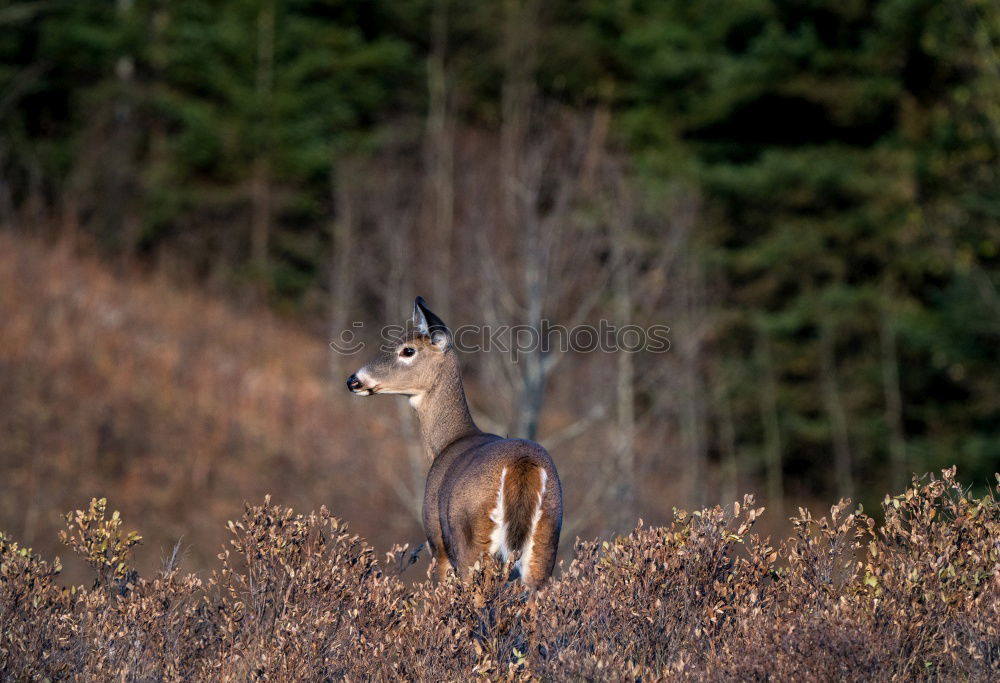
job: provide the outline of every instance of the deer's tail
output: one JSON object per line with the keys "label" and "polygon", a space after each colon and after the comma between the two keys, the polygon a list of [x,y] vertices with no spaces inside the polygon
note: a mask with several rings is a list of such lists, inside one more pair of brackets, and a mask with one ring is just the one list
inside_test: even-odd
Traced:
{"label": "deer's tail", "polygon": [[526,569],[530,564],[534,543],[534,534],[542,513],[542,504],[545,494],[548,476],[545,469],[526,456],[508,465],[503,487],[504,517],[506,524],[506,545],[511,551],[518,550],[522,553],[518,563],[520,572],[523,578]]}

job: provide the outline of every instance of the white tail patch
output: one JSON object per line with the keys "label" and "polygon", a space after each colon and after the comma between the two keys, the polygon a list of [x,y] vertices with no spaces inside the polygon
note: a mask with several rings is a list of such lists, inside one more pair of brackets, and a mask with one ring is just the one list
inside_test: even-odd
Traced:
{"label": "white tail patch", "polygon": [[537,525],[540,519],[542,512],[542,503],[546,489],[547,479],[547,473],[545,469],[539,467],[540,477],[540,488],[538,496],[538,502],[532,518],[531,527],[526,540],[519,559],[516,565],[522,582],[527,580],[526,574],[530,569],[534,543],[534,537]]}
{"label": "white tail patch", "polygon": [[490,536],[489,555],[495,555],[499,553],[505,562],[511,551],[507,546],[507,525],[504,516],[504,488],[507,469],[505,466],[501,472],[500,481],[497,494],[496,504],[490,515],[490,520],[494,522],[495,526]]}

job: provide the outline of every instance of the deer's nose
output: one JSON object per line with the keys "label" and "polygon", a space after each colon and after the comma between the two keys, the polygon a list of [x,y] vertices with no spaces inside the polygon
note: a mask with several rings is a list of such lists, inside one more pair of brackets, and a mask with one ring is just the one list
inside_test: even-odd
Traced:
{"label": "deer's nose", "polygon": [[362,384],[355,374],[352,374],[346,381],[347,386],[350,391],[355,392],[362,388]]}

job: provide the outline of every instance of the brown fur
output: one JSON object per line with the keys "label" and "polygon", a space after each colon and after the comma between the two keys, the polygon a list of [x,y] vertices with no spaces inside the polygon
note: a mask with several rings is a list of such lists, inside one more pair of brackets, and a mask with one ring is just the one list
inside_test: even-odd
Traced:
{"label": "brown fur", "polygon": [[506,542],[511,549],[522,549],[531,530],[533,518],[540,503],[539,498],[541,483],[541,470],[530,457],[520,457],[507,467],[504,488],[504,496],[505,508],[504,515],[507,526]]}
{"label": "brown fur", "polygon": [[551,575],[555,561],[555,549],[557,549],[560,530],[561,520],[557,520],[550,516],[543,515],[536,526],[534,534],[535,551],[530,559],[530,565],[524,570],[532,577],[547,577]]}

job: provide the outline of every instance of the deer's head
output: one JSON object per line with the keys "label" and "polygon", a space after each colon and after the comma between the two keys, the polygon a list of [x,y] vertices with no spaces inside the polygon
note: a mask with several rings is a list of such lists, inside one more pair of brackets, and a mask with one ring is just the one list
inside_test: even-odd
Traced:
{"label": "deer's head", "polygon": [[421,297],[416,297],[411,325],[398,340],[384,344],[379,355],[358,370],[347,379],[347,387],[354,394],[365,396],[376,394],[400,394],[412,396],[420,396],[431,390],[443,374],[453,352],[452,336],[444,322],[429,309]]}

